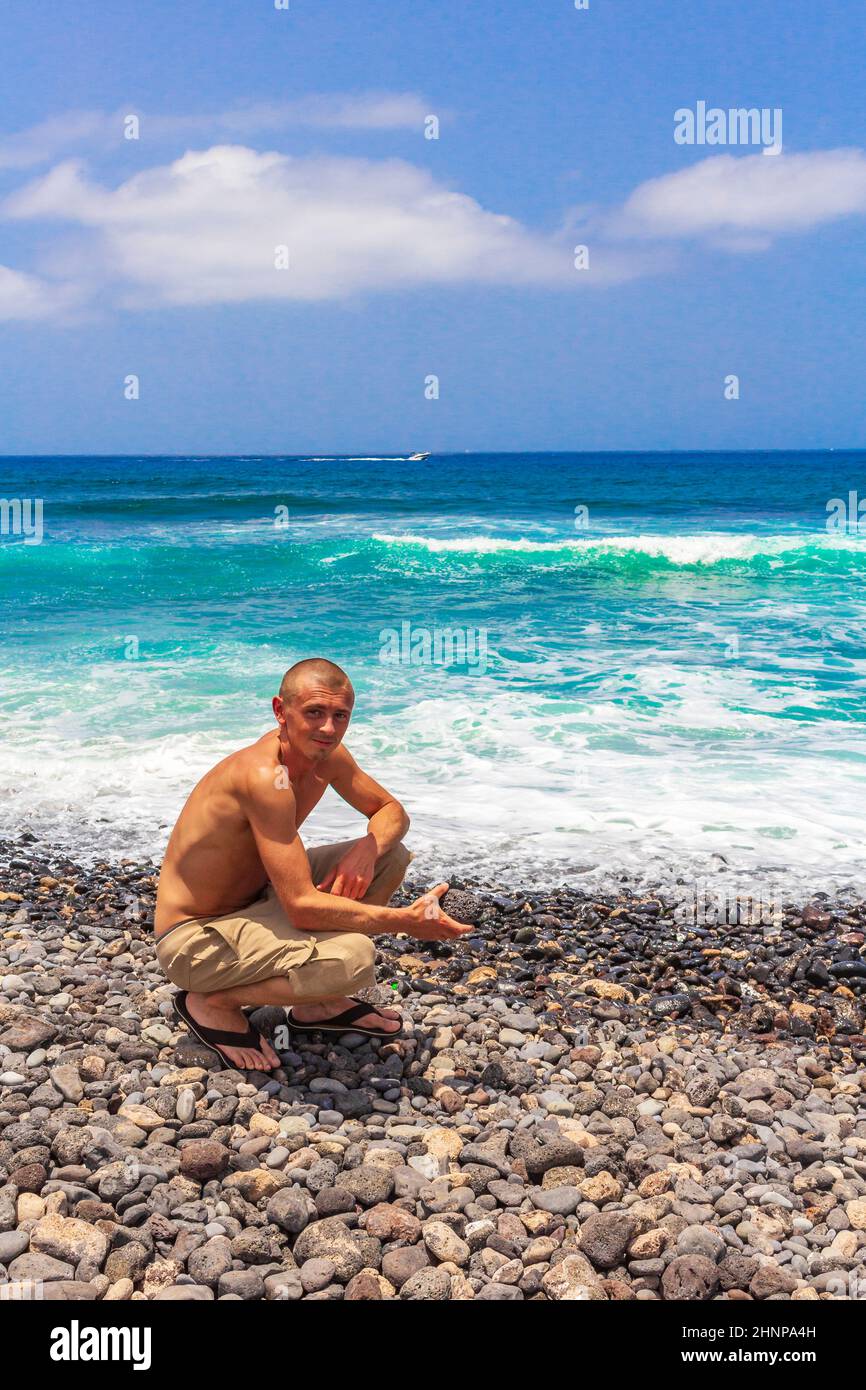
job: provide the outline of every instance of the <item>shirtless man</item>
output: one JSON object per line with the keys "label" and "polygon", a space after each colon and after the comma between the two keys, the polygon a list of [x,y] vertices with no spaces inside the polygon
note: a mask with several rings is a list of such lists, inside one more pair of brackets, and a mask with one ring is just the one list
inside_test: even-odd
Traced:
{"label": "shirtless man", "polygon": [[[174,1007],[193,1033],[232,1067],[267,1071],[281,1065],[271,1045],[251,1026],[242,1006],[286,1005],[290,1027],[340,1032],[357,1031],[384,1038],[401,1031],[400,1014],[359,1002],[351,993],[375,984],[373,935],[400,932],[421,940],[453,940],[473,930],[443,914],[437,903],[449,885],[443,883],[405,908],[387,907],[412,857],[401,842],[410,822],[401,804],[359,767],[342,743],[352,712],[355,694],[346,673],[329,661],[311,658],[289,668],[272,703],[278,727],[217,764],[194,788],[171,834],[160,876],[155,917],[156,953],[167,976],[180,987]],[[297,831],[329,786],[367,819],[367,833],[359,839],[306,851]]]}

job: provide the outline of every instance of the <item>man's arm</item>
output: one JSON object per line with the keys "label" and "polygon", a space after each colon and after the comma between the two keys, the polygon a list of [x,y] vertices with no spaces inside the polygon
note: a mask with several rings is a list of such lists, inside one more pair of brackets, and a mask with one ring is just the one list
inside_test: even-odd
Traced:
{"label": "man's arm", "polygon": [[458,923],[437,909],[432,910],[431,897],[441,897],[448,885],[442,884],[409,907],[390,908],[318,891],[311,879],[308,859],[297,831],[295,800],[291,787],[276,786],[270,771],[256,769],[252,774],[248,788],[241,798],[264,867],[290,921],[301,931],[356,931],[366,935],[403,932],[419,939],[437,940],[452,939],[470,932],[473,928]]}
{"label": "man's arm", "polygon": [[367,891],[374,876],[376,861],[403,838],[410,824],[409,818],[403,806],[383,787],[361,769],[347,750],[341,747],[331,756],[329,772],[330,785],[349,805],[368,817],[368,834],[360,838],[317,886],[324,891],[354,899],[361,899]]}
{"label": "man's arm", "polygon": [[401,803],[364,771],[359,766],[347,749],[340,746],[331,757],[330,785],[350,805],[368,818],[368,832],[375,842],[377,858],[402,840],[410,825],[410,819]]}

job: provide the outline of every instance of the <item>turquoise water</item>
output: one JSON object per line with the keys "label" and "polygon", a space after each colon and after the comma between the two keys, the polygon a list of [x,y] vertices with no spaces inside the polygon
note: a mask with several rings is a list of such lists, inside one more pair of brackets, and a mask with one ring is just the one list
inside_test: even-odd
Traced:
{"label": "turquoise water", "polygon": [[[404,800],[414,820],[410,838],[423,874],[471,873],[536,883],[685,878],[731,869],[809,889],[861,884],[866,858],[862,820],[866,774],[866,537],[857,532],[857,485],[866,497],[864,455],[835,453],[458,455],[411,463],[399,458],[72,458],[0,460],[2,497],[42,499],[42,539],[9,533],[15,517],[5,514],[0,544],[2,750],[0,754],[0,834],[26,826],[85,857],[115,853],[158,855],[192,782],[216,759],[270,727],[269,701],[285,668],[303,655],[327,655],[348,669],[359,695],[347,744],[375,776]],[[311,842],[352,832],[353,813],[326,799],[309,825]]]}

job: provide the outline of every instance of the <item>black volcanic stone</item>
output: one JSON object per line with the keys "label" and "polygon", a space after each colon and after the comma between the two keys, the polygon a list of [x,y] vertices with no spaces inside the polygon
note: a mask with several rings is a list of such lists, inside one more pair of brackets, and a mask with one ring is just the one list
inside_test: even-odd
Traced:
{"label": "black volcanic stone", "polygon": [[475,925],[479,922],[484,908],[484,901],[475,894],[464,890],[449,889],[440,900],[441,909],[455,920],[466,924]]}

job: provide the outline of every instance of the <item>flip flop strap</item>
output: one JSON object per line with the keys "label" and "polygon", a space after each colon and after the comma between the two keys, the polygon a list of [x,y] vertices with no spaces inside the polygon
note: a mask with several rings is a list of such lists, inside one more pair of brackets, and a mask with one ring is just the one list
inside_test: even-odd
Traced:
{"label": "flip flop strap", "polygon": [[222,1046],[237,1047],[251,1047],[257,1051],[261,1044],[261,1034],[250,1024],[244,1034],[210,1028],[200,1023],[191,1016],[186,1001],[186,991],[175,1000],[176,1006],[189,1027],[201,1041]]}
{"label": "flip flop strap", "polygon": [[252,1026],[244,1033],[238,1033],[207,1028],[196,1021],[195,1027],[205,1041],[224,1046],[237,1047],[251,1047],[257,1050],[261,1042],[260,1034]]}
{"label": "flip flop strap", "polygon": [[[343,1024],[348,1024],[366,1014],[373,1012],[379,1013],[376,1007],[364,1002],[359,1002],[336,1017],[324,1020],[322,1022],[332,1025],[336,1023]],[[308,1027],[315,1028],[316,1024],[309,1024]]]}

